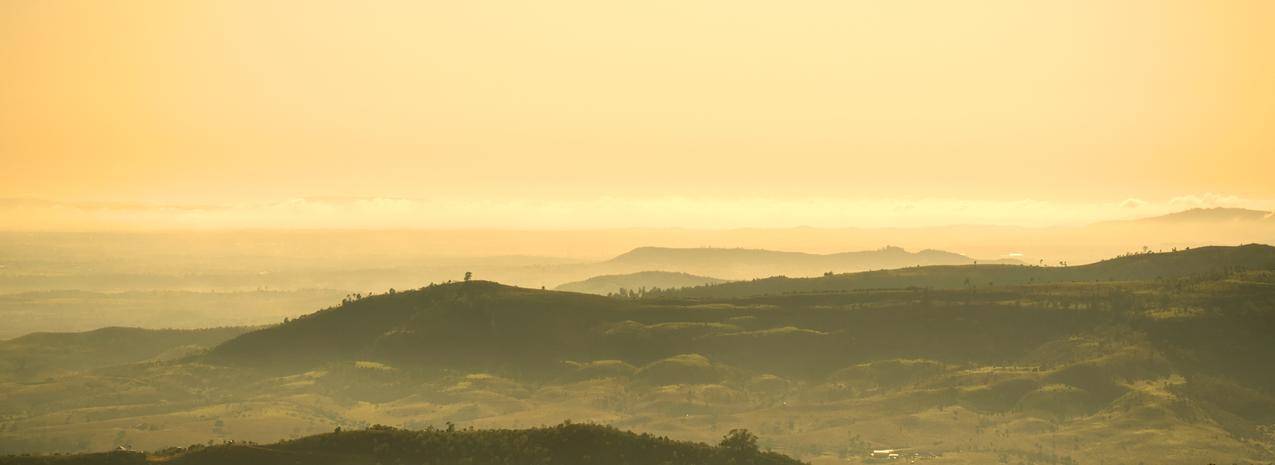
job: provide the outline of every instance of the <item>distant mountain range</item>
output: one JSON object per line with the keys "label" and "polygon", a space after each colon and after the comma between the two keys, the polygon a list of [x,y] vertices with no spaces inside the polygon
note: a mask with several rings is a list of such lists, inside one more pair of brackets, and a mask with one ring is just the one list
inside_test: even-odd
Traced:
{"label": "distant mountain range", "polygon": [[[822,228],[666,229],[620,229],[553,231],[438,230],[352,231],[236,231],[107,233],[33,232],[0,232],[0,293],[72,289],[114,292],[134,290],[259,290],[331,289],[364,293],[458,279],[468,271],[476,277],[528,287],[552,287],[597,276],[653,271],[681,272],[727,280],[751,279],[779,275],[794,277],[901,267],[969,263],[999,263],[1008,258],[1030,263],[1088,263],[1134,251],[1275,242],[1275,219],[1268,211],[1213,207],[1187,210],[1165,215],[1091,224],[1042,227],[971,225],[893,228],[869,227]],[[700,260],[713,266],[686,266]]]}
{"label": "distant mountain range", "polygon": [[1261,222],[1266,221],[1275,221],[1275,216],[1272,212],[1250,209],[1218,207],[1214,208],[1196,208],[1164,215],[1124,221],[1103,223],[1098,224],[1125,223],[1161,224],[1184,223],[1193,224]]}
{"label": "distant mountain range", "polygon": [[[485,279],[526,285],[528,279],[564,290],[604,294],[620,288],[670,287],[662,284],[700,285],[691,281],[661,284],[660,275],[635,273],[658,271],[737,281],[777,276],[798,277],[818,277],[830,272],[836,274],[923,266],[1050,264],[1090,262],[1122,253],[1169,250],[1208,245],[1275,241],[1275,215],[1267,211],[1233,208],[1197,208],[1160,216],[1071,227],[1027,228],[992,226],[955,226],[924,228],[843,229],[733,230],[718,233],[718,239],[707,243],[752,243],[769,236],[775,241],[794,243],[791,248],[829,248],[829,244],[842,243],[848,247],[868,241],[931,244],[950,249],[926,248],[913,251],[895,245],[876,249],[822,254],[781,250],[777,247],[678,247],[646,246],[634,248],[610,259],[591,263],[566,263],[534,267],[478,270]],[[986,258],[948,251],[952,249],[984,254]],[[669,243],[658,238],[668,233],[655,231],[652,242]],[[580,282],[603,276],[612,276],[588,283]]]}
{"label": "distant mountain range", "polygon": [[838,273],[915,266],[948,265],[961,265],[977,263],[1020,264],[1016,259],[979,260],[956,253],[937,250],[925,250],[911,252],[899,247],[886,247],[876,250],[821,254],[738,248],[686,248],[640,247],[594,266],[604,270],[614,270],[628,273],[642,271],[673,271],[725,279],[749,279],[759,277],[780,275],[797,276],[817,276],[829,272]]}
{"label": "distant mountain range", "polygon": [[935,250],[910,252],[898,247],[887,247],[875,250],[822,254],[739,248],[690,248],[640,247],[600,263],[580,265],[562,265],[559,270],[572,273],[595,273],[599,276],[558,286],[558,290],[603,294],[617,292],[619,288],[634,289],[658,287],[664,289],[712,284],[730,280],[750,279],[772,276],[818,276],[830,272],[837,273],[916,266],[947,265],[960,265],[977,263],[1022,264],[1019,260],[1007,259],[980,261],[957,253]]}
{"label": "distant mountain range", "polygon": [[998,286],[1074,282],[1142,281],[1218,274],[1238,270],[1275,270],[1275,247],[1258,243],[1234,247],[1214,246],[1159,253],[1148,252],[1128,255],[1085,265],[1071,266],[983,265],[971,266],[937,266],[906,268],[808,278],[778,277],[667,291],[663,295],[667,297],[729,298],[796,293],[831,292],[867,289],[932,288],[944,289],[961,288],[985,288]]}

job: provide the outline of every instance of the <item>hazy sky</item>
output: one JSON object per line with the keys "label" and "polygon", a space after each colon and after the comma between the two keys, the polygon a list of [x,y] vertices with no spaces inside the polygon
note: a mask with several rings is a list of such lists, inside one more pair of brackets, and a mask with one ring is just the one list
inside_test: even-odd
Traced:
{"label": "hazy sky", "polygon": [[[1266,207],[1275,191],[1275,2],[1267,1],[710,1],[416,1],[412,2],[0,0],[0,190],[1,228],[147,225],[313,227],[365,225],[408,226],[774,226],[965,222],[1045,224],[1166,211],[1189,204]],[[369,204],[367,217],[348,214],[350,202]]]}

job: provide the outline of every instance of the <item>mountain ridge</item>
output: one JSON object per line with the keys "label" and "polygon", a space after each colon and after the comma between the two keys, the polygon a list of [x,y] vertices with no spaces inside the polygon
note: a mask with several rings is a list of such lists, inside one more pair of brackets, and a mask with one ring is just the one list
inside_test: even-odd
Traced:
{"label": "mountain ridge", "polygon": [[830,272],[846,272],[933,265],[956,265],[980,263],[1018,264],[1022,261],[1011,259],[980,260],[957,253],[933,249],[924,249],[917,252],[910,252],[900,247],[889,246],[873,250],[851,251],[823,254],[762,249],[705,247],[701,248],[682,248],[646,246],[636,248],[596,265],[602,269],[639,270],[660,270],[681,272],[724,279],[748,279],[772,275],[817,276]]}
{"label": "mountain ridge", "polygon": [[1263,244],[1249,244],[1240,246],[1210,246],[1170,252],[1130,254],[1084,265],[1054,267],[1018,265],[943,265],[840,274],[819,277],[793,278],[782,276],[666,291],[655,293],[655,297],[686,297],[703,298],[739,297],[796,292],[830,292],[856,290],[918,287],[943,288],[982,287],[998,285],[1019,285],[1075,281],[1130,281],[1195,276],[1239,268],[1248,269],[1275,269],[1275,247]]}
{"label": "mountain ridge", "polygon": [[0,457],[0,464],[25,465],[68,463],[115,465],[163,462],[179,465],[206,465],[219,464],[260,465],[301,462],[318,465],[343,465],[353,463],[394,463],[500,465],[511,463],[549,463],[563,465],[643,465],[656,463],[674,465],[723,465],[744,463],[758,465],[801,465],[800,461],[778,453],[758,450],[755,437],[746,432],[730,434],[718,445],[676,440],[591,424],[575,424],[568,422],[557,426],[522,429],[430,429],[415,431],[377,425],[361,430],[341,431],[339,427],[333,432],[261,445],[249,442],[171,448],[151,453],[124,451],[58,457],[44,456]]}

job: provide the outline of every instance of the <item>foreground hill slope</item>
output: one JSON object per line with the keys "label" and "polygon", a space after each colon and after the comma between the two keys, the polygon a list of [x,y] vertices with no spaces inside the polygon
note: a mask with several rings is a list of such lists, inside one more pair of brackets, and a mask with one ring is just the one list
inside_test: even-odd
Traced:
{"label": "foreground hill slope", "polygon": [[780,276],[743,282],[735,282],[685,289],[667,290],[650,296],[677,298],[728,298],[791,293],[832,292],[868,289],[899,289],[912,287],[950,289],[1070,282],[1140,281],[1203,276],[1239,270],[1275,270],[1275,247],[1262,244],[1250,244],[1241,246],[1211,246],[1173,252],[1134,254],[1079,266],[1053,267],[1017,265],[976,265],[919,267],[846,274],[809,278],[789,278]]}
{"label": "foreground hill slope", "polygon": [[176,465],[275,465],[279,464],[344,465],[410,463],[426,465],[469,464],[474,465],[539,464],[570,465],[800,465],[799,461],[776,453],[759,451],[749,435],[730,435],[719,447],[621,431],[605,426],[564,424],[559,426],[516,430],[438,430],[412,431],[383,427],[318,435],[266,445],[246,444],[228,444],[208,447],[194,446],[185,450],[172,449],[157,454],[127,453],[90,454],[66,457],[0,457],[2,465],[67,464],[101,465],[164,462]]}
{"label": "foreground hill slope", "polygon": [[627,293],[631,291],[641,291],[659,289],[673,289],[723,283],[727,280],[694,275],[688,273],[660,271],[644,271],[640,272],[618,275],[605,275],[593,277],[588,279],[564,284],[556,287],[555,290],[603,295]]}

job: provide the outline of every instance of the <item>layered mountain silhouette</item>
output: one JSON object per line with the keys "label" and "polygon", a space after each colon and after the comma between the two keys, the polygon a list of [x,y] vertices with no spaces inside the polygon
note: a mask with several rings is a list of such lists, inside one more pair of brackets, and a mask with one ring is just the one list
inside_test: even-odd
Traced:
{"label": "layered mountain silhouette", "polygon": [[1143,220],[1156,222],[1169,221],[1202,222],[1238,222],[1268,220],[1272,218],[1272,212],[1252,209],[1215,207],[1217,208],[1198,208]]}
{"label": "layered mountain silhouette", "polygon": [[981,261],[960,254],[937,250],[922,250],[914,253],[898,247],[886,247],[876,250],[821,254],[738,248],[686,248],[640,247],[599,264],[599,268],[650,271],[654,270],[675,271],[727,279],[744,279],[772,275],[817,276],[829,272],[846,272],[914,266],[945,265],[962,265],[976,263],[991,263],[1014,264],[1022,262],[1011,259]]}
{"label": "layered mountain silhouette", "polygon": [[1137,253],[1085,265],[1070,266],[986,265],[917,267],[807,278],[776,277],[667,291],[660,295],[667,297],[723,298],[792,293],[831,292],[867,289],[914,288],[986,288],[998,286],[1077,282],[1143,281],[1220,274],[1237,270],[1275,270],[1275,248],[1261,243],[1234,247],[1214,246],[1161,253]]}
{"label": "layered mountain silhouette", "polygon": [[[970,455],[966,445],[1005,430],[992,450],[1014,459],[1044,460],[1034,446],[1062,436],[1106,439],[1067,441],[1067,453],[1079,464],[1173,455],[1166,463],[1198,463],[1197,457],[1259,462],[1268,456],[1251,446],[1275,420],[1275,378],[1268,364],[1275,355],[1275,247],[1250,245],[1132,254],[1084,266],[1058,267],[987,264],[921,266],[807,278],[781,278],[725,283],[623,298],[513,287],[486,281],[457,282],[356,298],[306,316],[232,337],[209,351],[170,357],[138,352],[121,365],[84,364],[82,371],[46,380],[0,382],[1,452],[104,450],[131,443],[147,450],[214,439],[276,441],[345,427],[345,431],[262,446],[251,443],[195,448],[147,457],[115,454],[116,458],[194,463],[277,463],[290,457],[305,463],[424,463],[460,446],[497,451],[511,443],[554,448],[543,440],[560,432],[470,434],[467,427],[506,428],[584,418],[699,441],[713,441],[739,426],[757,431],[778,450],[810,461],[864,457],[870,449],[922,443],[969,464],[998,460],[995,454]],[[98,334],[86,358],[111,356],[113,336]],[[680,449],[677,456],[696,463],[716,463],[713,458]],[[613,432],[595,431],[606,443],[619,447],[629,441]],[[549,454],[550,462],[571,464],[574,456]],[[603,448],[581,448],[588,457],[601,457]],[[406,429],[367,428],[376,422]]]}
{"label": "layered mountain silhouette", "polygon": [[[498,368],[518,367],[530,371],[552,370],[563,360],[619,359],[639,365],[676,355],[701,351],[707,342],[734,360],[754,351],[758,338],[792,344],[786,348],[776,347],[778,354],[823,339],[825,328],[804,328],[778,315],[777,332],[756,333],[747,325],[664,327],[652,333],[651,326],[670,321],[689,321],[720,316],[676,303],[676,299],[733,299],[759,296],[842,292],[865,289],[930,289],[961,294],[972,289],[1006,289],[1017,286],[1013,292],[1033,292],[1029,286],[1053,283],[1148,281],[1193,277],[1216,279],[1229,273],[1251,270],[1275,270],[1275,247],[1257,244],[1237,247],[1207,247],[1176,252],[1139,254],[1071,268],[1016,265],[961,265],[918,267],[807,278],[772,278],[673,290],[653,295],[675,301],[652,307],[643,300],[616,299],[577,293],[525,289],[484,281],[455,283],[359,299],[278,325],[239,336],[216,347],[207,356],[208,361],[296,370],[335,360],[383,360],[391,363]],[[658,343],[649,338],[660,334],[685,336]],[[705,333],[736,334],[733,338],[702,339]],[[825,350],[805,362],[838,352]],[[973,332],[960,337],[984,337]],[[943,338],[935,335],[926,345]]]}
{"label": "layered mountain silhouette", "polygon": [[1195,208],[1169,214],[1118,222],[1110,222],[1105,224],[1116,223],[1165,224],[1192,224],[1243,223],[1269,221],[1275,218],[1273,212],[1258,210],[1239,208],[1213,207],[1215,208]]}

